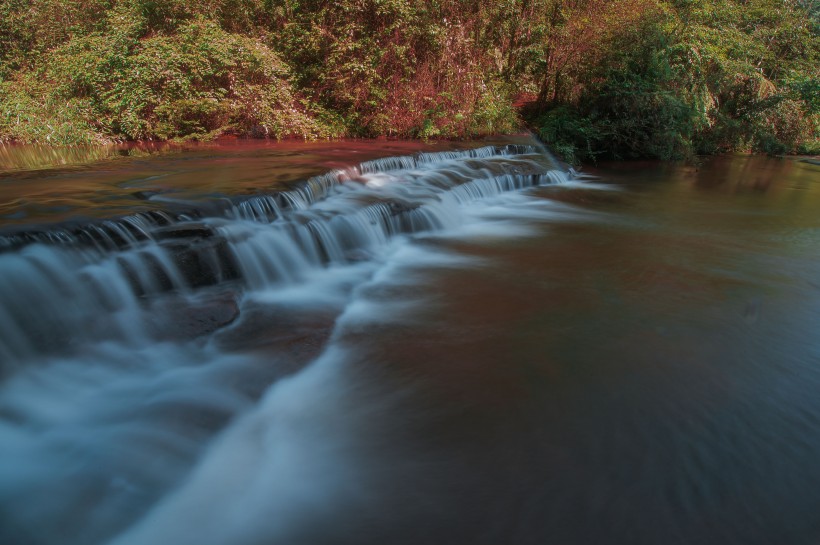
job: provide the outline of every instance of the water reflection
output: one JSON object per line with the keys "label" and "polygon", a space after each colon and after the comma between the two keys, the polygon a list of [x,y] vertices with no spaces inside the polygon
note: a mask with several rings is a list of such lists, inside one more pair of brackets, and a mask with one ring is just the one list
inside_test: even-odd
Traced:
{"label": "water reflection", "polygon": [[285,188],[315,175],[380,157],[406,155],[418,152],[482,147],[495,141],[467,142],[421,142],[413,141],[377,142],[368,140],[319,142],[235,140],[228,139],[203,143],[145,143],[92,147],[0,146],[0,225],[19,225],[87,218],[111,218],[146,209],[145,198],[152,199],[156,209],[172,204],[233,195],[251,195]]}
{"label": "water reflection", "polygon": [[186,148],[182,144],[141,142],[128,144],[61,146],[0,144],[0,175],[7,175],[12,171],[40,170],[79,166],[120,157],[145,157],[168,151],[179,151]]}

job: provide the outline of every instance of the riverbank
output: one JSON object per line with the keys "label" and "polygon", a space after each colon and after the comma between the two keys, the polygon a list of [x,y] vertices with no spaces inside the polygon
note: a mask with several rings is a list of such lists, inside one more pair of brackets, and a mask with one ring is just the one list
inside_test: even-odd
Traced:
{"label": "riverbank", "polygon": [[221,136],[319,139],[348,137],[469,138],[514,131],[525,122],[553,149],[570,162],[617,158],[671,159],[726,152],[813,153],[820,151],[820,25],[814,4],[768,0],[683,2],[654,0],[516,1],[499,4],[477,0],[446,4],[397,0],[342,1],[334,4],[217,0],[203,7],[172,0],[96,0],[74,3],[63,0],[38,0],[34,3],[15,1],[0,5],[0,141],[60,145],[83,145],[129,141],[203,140]]}

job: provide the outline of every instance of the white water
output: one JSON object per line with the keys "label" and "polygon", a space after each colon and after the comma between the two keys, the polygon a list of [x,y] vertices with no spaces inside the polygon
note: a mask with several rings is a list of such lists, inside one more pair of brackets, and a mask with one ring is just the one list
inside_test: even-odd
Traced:
{"label": "white water", "polygon": [[[398,287],[405,294],[424,281],[425,273],[437,268],[470,269],[483,266],[480,259],[445,252],[410,241],[400,241],[386,249],[375,272],[358,285],[336,321],[333,334],[324,352],[299,373],[273,384],[253,410],[241,416],[214,442],[182,485],[151,510],[143,519],[112,541],[110,545],[138,545],[164,542],[179,543],[252,545],[266,543],[356,543],[356,532],[368,525],[368,512],[382,520],[420,510],[420,517],[440,517],[448,511],[440,496],[439,483],[429,480],[428,470],[437,462],[416,451],[411,458],[400,447],[407,444],[404,428],[413,428],[412,416],[402,416],[402,401],[417,393],[411,383],[403,383],[388,391],[370,376],[383,363],[359,351],[360,338],[376,333],[384,326],[412,329],[418,322],[417,311],[435,305],[437,300],[395,295]],[[440,234],[462,240],[527,236],[529,221],[552,221],[570,216],[571,208],[519,195],[506,195],[466,207],[463,215],[470,218],[458,228]],[[395,485],[408,485],[413,497],[409,498],[396,491]],[[399,501],[392,516],[385,507]]]}
{"label": "white water", "polygon": [[[0,255],[0,368],[4,376],[0,393],[0,542],[18,545],[120,543],[292,543],[319,538],[313,522],[385,499],[369,476],[396,469],[381,457],[391,431],[378,422],[403,395],[400,391],[388,394],[369,389],[366,368],[379,362],[361,361],[345,339],[397,320],[411,320],[419,299],[369,299],[367,292],[420,281],[414,271],[420,268],[476,266],[476,262],[419,246],[413,241],[421,234],[462,236],[515,236],[527,233],[517,214],[529,220],[550,216],[553,211],[519,193],[530,186],[564,182],[565,174],[545,168],[539,157],[484,149],[374,161],[314,179],[283,196],[248,199],[219,216],[199,220],[209,235],[165,243],[154,236],[154,227],[144,214],[70,233],[62,228],[36,235],[37,243]],[[280,343],[242,336],[273,314],[305,319],[308,340],[325,343],[322,323],[336,324],[322,353],[294,375],[291,344],[305,342],[285,324]],[[235,304],[240,314],[236,326],[208,335],[213,328],[196,329],[204,314],[228,315]],[[196,291],[191,256],[215,278],[235,280]],[[183,242],[198,250],[181,254],[176,248]]]}
{"label": "white water", "polygon": [[[0,264],[10,287],[0,290],[5,318],[23,338],[0,337],[14,359],[0,361],[0,543],[18,545],[271,544],[566,543],[801,545],[818,542],[820,413],[817,391],[818,246],[816,167],[758,157],[705,161],[700,169],[620,165],[606,176],[628,187],[616,192],[589,191],[590,183],[517,190],[502,180],[529,180],[530,159],[549,169],[546,159],[503,154],[493,157],[391,159],[378,166],[354,167],[290,194],[225,199],[162,219],[148,212],[127,241],[118,219],[102,226],[66,226],[5,239]],[[255,216],[239,214],[244,205],[256,202]]]}
{"label": "white water", "polygon": [[[182,220],[170,229],[155,229],[130,217],[119,223],[109,221],[91,225],[72,236],[63,229],[38,233],[34,240],[57,241],[57,245],[34,244],[0,256],[0,268],[6,280],[0,290],[0,370],[18,367],[37,354],[73,350],[83,338],[140,341],[145,317],[140,308],[140,299],[167,291],[188,292],[192,285],[210,284],[235,275],[250,290],[298,284],[308,275],[324,266],[368,259],[395,236],[454,228],[461,223],[461,207],[467,203],[535,185],[563,182],[566,176],[539,163],[539,156],[510,154],[507,149],[483,148],[466,152],[423,154],[415,158],[376,160],[362,166],[309,180],[302,188],[273,196],[249,199],[227,211],[227,217],[207,217],[195,224]],[[413,166],[411,170],[396,171],[404,162]],[[276,201],[291,203],[286,211],[277,206]],[[159,215],[163,221],[172,221],[169,215]],[[375,172],[381,163],[388,171]],[[126,226],[141,234],[140,240]]]}

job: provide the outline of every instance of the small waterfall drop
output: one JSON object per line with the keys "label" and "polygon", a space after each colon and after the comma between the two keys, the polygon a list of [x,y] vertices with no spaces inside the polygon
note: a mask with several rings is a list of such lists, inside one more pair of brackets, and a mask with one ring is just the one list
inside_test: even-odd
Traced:
{"label": "small waterfall drop", "polygon": [[147,299],[162,293],[187,294],[198,288],[229,284],[238,289],[256,290],[297,284],[315,269],[364,260],[397,236],[439,231],[459,225],[462,205],[506,192],[566,181],[567,173],[554,169],[552,161],[530,146],[510,145],[377,159],[310,178],[293,190],[212,202],[180,212],[149,211],[118,219],[0,234],[0,267],[6,280],[0,290],[0,351],[4,372],[37,355],[70,350],[88,340],[140,341],[146,318],[141,313]]}
{"label": "small waterfall drop", "polygon": [[[335,472],[340,435],[322,432],[324,414],[336,413],[349,424],[344,407],[357,412],[357,386],[347,386],[344,349],[335,345],[340,327],[366,328],[403,317],[415,301],[396,300],[395,305],[375,306],[360,295],[363,289],[389,289],[390,282],[412,281],[412,266],[461,263],[471,260],[413,246],[424,237],[455,235],[477,224],[504,233],[504,223],[476,218],[489,204],[528,199],[523,190],[566,182],[572,177],[531,146],[510,145],[374,159],[314,176],[283,191],[237,196],[220,195],[190,203],[157,198],[158,207],[122,217],[39,226],[8,227],[0,233],[0,441],[6,448],[0,455],[0,543],[91,545],[106,543],[153,509],[195,468],[212,438],[271,397],[270,411],[281,412],[284,429],[271,428],[276,449],[295,438],[298,455],[312,451],[320,439],[328,442],[328,453],[292,467],[287,458],[265,472],[275,480],[297,466],[312,472],[316,462]],[[302,439],[291,435],[290,414],[305,425],[294,430]],[[302,481],[296,478],[278,492],[282,498]],[[43,492],[60,482],[60,494]],[[328,486],[319,482],[315,493],[324,494]],[[325,395],[320,402],[300,393]],[[270,394],[282,383],[283,394]],[[270,410],[258,413],[267,421]],[[358,430],[347,437],[355,443]]]}

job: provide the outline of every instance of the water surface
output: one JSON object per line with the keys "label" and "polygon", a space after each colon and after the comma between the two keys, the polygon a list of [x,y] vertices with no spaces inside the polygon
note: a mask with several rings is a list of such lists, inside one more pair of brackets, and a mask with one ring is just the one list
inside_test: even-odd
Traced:
{"label": "water surface", "polygon": [[[438,543],[573,544],[602,543],[807,544],[820,542],[820,256],[820,167],[792,160],[741,156],[711,159],[697,166],[648,163],[611,164],[583,170],[596,178],[559,174],[536,147],[478,157],[442,156],[426,163],[395,160],[372,164],[302,209],[293,204],[262,218],[266,200],[233,200],[234,212],[192,219],[202,232],[106,244],[14,243],[0,258],[6,284],[1,319],[19,330],[2,336],[6,358],[0,390],[0,535],[3,543],[234,544]],[[308,176],[368,159],[416,153],[418,145],[394,144],[347,156],[339,143],[326,149],[208,152],[186,164],[178,154],[138,160],[144,173],[173,167],[181,184],[166,191],[195,203],[221,195],[249,197],[274,189],[280,160],[289,189]],[[227,244],[238,270],[195,286],[180,254],[181,243],[217,256]],[[133,162],[86,168],[95,188],[133,175]],[[40,216],[12,220],[14,233],[48,222]],[[53,221],[72,216],[111,217],[84,204]],[[214,179],[233,171],[239,185]]]}

